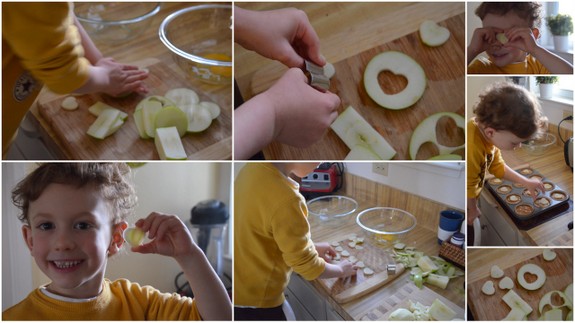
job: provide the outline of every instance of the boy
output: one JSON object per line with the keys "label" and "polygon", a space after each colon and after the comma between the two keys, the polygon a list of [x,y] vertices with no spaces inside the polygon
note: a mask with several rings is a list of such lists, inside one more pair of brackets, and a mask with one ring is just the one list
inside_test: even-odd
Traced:
{"label": "boy", "polygon": [[[469,120],[467,124],[467,220],[468,226],[472,225],[475,219],[481,215],[478,205],[478,197],[483,187],[487,171],[499,178],[522,184],[527,188],[532,196],[538,196],[537,190],[544,191],[543,185],[539,180],[523,177],[508,166],[502,158],[500,150],[507,150],[519,148],[522,142],[537,136],[546,129],[547,119],[542,113],[540,105],[536,97],[524,88],[510,83],[496,83],[479,96],[479,102],[474,109],[475,117]],[[472,229],[468,228],[468,233],[473,233]]]}
{"label": "boy", "polygon": [[[538,27],[540,23],[540,4],[536,2],[484,2],[476,9],[475,13],[482,21],[482,27],[475,30],[467,50],[468,74],[573,74],[573,65],[539,45],[537,41],[540,35]],[[483,52],[487,53],[487,57],[477,56]],[[496,36],[501,33],[505,36]]]}
{"label": "boy", "polygon": [[72,5],[64,2],[34,3],[2,3],[2,81],[3,85],[2,112],[2,137],[3,153],[5,153],[22,120],[38,94],[43,83],[53,92],[64,94],[73,92],[79,94],[100,92],[115,96],[133,92],[146,93],[147,89],[142,81],[148,77],[147,72],[139,70],[136,66],[125,65],[116,62],[112,59],[103,57],[74,15]]}
{"label": "boy", "polygon": [[151,242],[132,248],[132,252],[160,254],[174,258],[181,266],[196,296],[194,299],[161,292],[149,286],[141,286],[124,279],[111,281],[104,278],[108,258],[118,252],[124,243],[123,232],[127,226],[125,219],[133,214],[136,203],[135,191],[128,181],[130,170],[125,164],[105,163],[54,163],[42,165],[19,183],[12,193],[14,204],[23,211],[19,217],[23,224],[22,233],[33,258],[42,272],[52,280],[49,284],[33,291],[22,302],[3,312],[3,320],[197,320],[231,320],[231,305],[225,289],[210,266],[202,251],[195,245],[189,232],[178,217],[153,212],[145,219],[138,220],[135,225],[149,235]]}
{"label": "boy", "polygon": [[292,174],[300,178],[305,176],[319,165],[315,163],[248,163],[242,169],[235,180],[234,189],[234,208],[236,220],[234,226],[234,320],[285,320],[289,316],[289,305],[285,301],[284,294],[292,269],[305,279],[312,280],[319,278],[344,277],[354,275],[357,269],[348,260],[335,265],[325,261],[334,256],[336,252],[326,243],[314,244],[310,237],[309,224],[307,220],[307,209],[305,200],[299,192],[299,184],[290,178]]}

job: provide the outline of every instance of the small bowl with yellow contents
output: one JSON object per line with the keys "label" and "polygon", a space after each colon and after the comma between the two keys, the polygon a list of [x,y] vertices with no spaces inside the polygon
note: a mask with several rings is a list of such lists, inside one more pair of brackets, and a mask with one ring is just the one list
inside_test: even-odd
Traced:
{"label": "small bowl with yellow contents", "polygon": [[197,79],[210,84],[231,84],[232,76],[232,6],[228,4],[205,4],[185,8],[175,12],[166,17],[160,26],[159,31],[160,40],[172,53],[174,59],[180,68],[192,79]]}
{"label": "small bowl with yellow contents", "polygon": [[410,213],[400,209],[387,207],[374,207],[362,211],[358,215],[356,219],[357,224],[366,231],[371,238],[377,243],[385,246],[394,244],[398,242],[410,231],[415,227],[417,222],[415,217]]}

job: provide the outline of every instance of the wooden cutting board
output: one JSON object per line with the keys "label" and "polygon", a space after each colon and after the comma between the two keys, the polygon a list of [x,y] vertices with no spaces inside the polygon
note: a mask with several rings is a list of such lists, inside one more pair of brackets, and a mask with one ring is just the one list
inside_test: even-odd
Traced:
{"label": "wooden cutting board", "polygon": [[[59,108],[64,97],[40,99],[39,104],[40,115],[44,118],[58,138],[70,159],[83,160],[148,160],[159,159],[153,139],[140,139],[133,117],[136,105],[145,97],[137,94],[132,94],[124,98],[115,98],[102,94],[89,94],[77,96],[80,108],[74,111],[67,111]],[[221,106],[221,114],[206,131],[196,134],[187,134],[181,139],[189,159],[229,159],[231,155],[231,126],[232,122],[231,95],[231,86],[218,88],[213,91],[201,91],[193,87],[190,82],[157,59],[149,59],[133,64],[148,69],[151,75],[145,82],[150,91],[149,95],[164,95],[169,89],[184,87],[194,89],[203,101],[212,101]],[[128,113],[129,117],[123,126],[113,135],[101,140],[90,137],[85,133],[96,118],[88,112],[88,108],[99,100]]]}
{"label": "wooden cutting board", "polygon": [[[465,14],[459,14],[438,23],[451,31],[451,38],[440,47],[428,47],[422,43],[417,30],[400,38],[338,62],[333,62],[337,72],[331,81],[330,91],[338,95],[341,99],[340,113],[351,104],[398,152],[394,159],[403,160],[410,159],[408,149],[411,135],[419,123],[429,116],[438,112],[454,112],[464,116],[465,110]],[[423,96],[416,104],[406,109],[397,111],[381,108],[367,95],[363,83],[363,72],[368,62],[377,54],[389,50],[400,51],[410,56],[420,64],[426,73],[427,87]],[[296,148],[274,142],[264,151],[268,159],[305,159],[309,160],[326,159],[342,160],[350,150],[333,131],[329,131],[322,140],[307,148]],[[260,70],[254,74],[251,86],[252,93],[259,93],[270,87],[286,70],[277,70],[277,64],[269,68]],[[443,128],[438,131],[439,142],[448,146],[459,146],[465,142],[463,129],[456,129],[454,123],[444,119]],[[381,73],[387,76],[380,75],[380,84],[384,84],[384,91],[398,92],[407,82],[402,77]],[[429,143],[420,148],[418,159],[426,159],[436,154],[436,148]]]}
{"label": "wooden cutting board", "polygon": [[387,264],[395,264],[395,262],[391,256],[388,249],[384,249],[376,245],[366,237],[364,242],[352,248],[348,244],[352,241],[348,239],[340,241],[338,246],[349,253],[349,257],[342,256],[341,261],[348,259],[353,256],[358,260],[363,262],[365,266],[373,270],[374,274],[370,275],[365,275],[362,269],[358,269],[357,275],[345,278],[319,279],[320,283],[331,296],[339,303],[345,303],[351,301],[369,293],[389,283],[398,277],[404,272],[404,268],[402,264],[396,264],[397,267],[396,274],[388,274],[387,269]]}
{"label": "wooden cutting board", "polygon": [[397,309],[402,308],[408,309],[410,300],[414,303],[418,302],[426,306],[431,306],[434,300],[438,299],[451,309],[456,312],[456,317],[463,320],[465,317],[465,312],[463,308],[458,306],[444,297],[436,293],[432,290],[424,286],[420,289],[410,282],[409,284],[404,284],[398,289],[391,296],[381,300],[378,305],[372,308],[359,319],[362,321],[388,321],[389,315]]}
{"label": "wooden cutting board", "polygon": [[[538,306],[541,297],[550,291],[557,290],[563,291],[568,285],[573,282],[573,249],[554,249],[558,256],[554,261],[548,262],[544,260],[541,254],[507,268],[502,268],[506,276],[511,277],[514,281],[515,285],[514,289],[520,297],[528,303],[535,310],[526,318],[529,320],[535,320],[539,318]],[[498,280],[487,276],[468,285],[468,303],[475,320],[488,321],[498,321],[506,317],[510,311],[510,307],[502,300],[503,295],[507,294],[507,290],[503,291],[497,287]],[[547,278],[543,287],[535,291],[528,291],[519,286],[516,279],[518,270],[526,263],[532,263],[538,265],[545,271]],[[496,291],[494,295],[489,296],[482,293],[481,289],[486,280],[492,280],[495,284]]]}

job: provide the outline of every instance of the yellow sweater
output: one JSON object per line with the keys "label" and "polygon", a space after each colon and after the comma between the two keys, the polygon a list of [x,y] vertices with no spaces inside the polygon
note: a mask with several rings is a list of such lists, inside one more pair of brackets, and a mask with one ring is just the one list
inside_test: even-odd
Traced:
{"label": "yellow sweater", "polygon": [[305,279],[310,280],[316,279],[325,270],[325,261],[319,257],[311,239],[305,200],[299,192],[299,184],[285,176],[270,163],[248,163],[237,176],[234,187],[234,305],[267,308],[279,306],[284,302],[284,291],[288,283],[292,268]]}
{"label": "yellow sweater", "polygon": [[499,178],[503,177],[505,172],[505,163],[498,148],[486,141],[472,118],[467,124],[467,156],[466,160],[467,164],[467,198],[477,198],[483,187],[487,171],[495,176]]}
{"label": "yellow sweater", "polygon": [[162,293],[149,286],[141,286],[124,279],[120,279],[113,282],[106,279],[101,294],[93,300],[78,303],[74,303],[57,300],[47,296],[39,289],[34,290],[28,297],[18,304],[8,309],[2,313],[2,320],[142,320],[200,320],[201,318],[194,302],[191,298],[181,296],[177,294]]}
{"label": "yellow sweater", "polygon": [[503,67],[499,67],[492,63],[488,57],[480,56],[472,61],[468,66],[468,74],[510,74],[514,75],[521,74],[550,74],[550,71],[534,57],[528,54],[524,62],[509,64]]}
{"label": "yellow sweater", "polygon": [[2,3],[2,120],[3,152],[7,149],[8,144],[14,135],[21,121],[37,96],[41,87],[41,81],[51,90],[58,93],[70,93],[82,86],[88,80],[90,63],[85,58],[80,35],[74,24],[70,4],[63,2],[34,3],[22,2]]}

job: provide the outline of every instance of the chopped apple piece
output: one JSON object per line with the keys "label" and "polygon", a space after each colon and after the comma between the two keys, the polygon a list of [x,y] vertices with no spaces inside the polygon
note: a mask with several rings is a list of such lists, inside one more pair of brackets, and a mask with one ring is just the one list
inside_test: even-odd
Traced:
{"label": "chopped apple piece", "polygon": [[488,295],[493,295],[495,292],[494,284],[493,281],[489,280],[483,284],[481,291],[485,294]]}
{"label": "chopped apple piece", "polygon": [[[88,111],[93,115],[97,117],[101,114],[101,112],[107,109],[117,109],[107,104],[100,101],[98,101],[88,108]],[[128,114],[118,109],[117,110],[120,111],[120,117],[124,120],[128,119]]]}
{"label": "chopped apple piece", "polygon": [[450,35],[450,31],[446,28],[439,25],[435,22],[430,20],[426,20],[421,23],[419,30],[420,37],[423,43],[429,46],[434,47],[439,46],[445,43],[449,39]]}
{"label": "chopped apple piece", "polygon": [[102,112],[100,115],[88,129],[87,134],[95,138],[99,139],[103,139],[110,135],[111,133],[110,129],[115,125],[117,120],[120,119],[119,114],[119,110],[114,110],[110,109]]}
{"label": "chopped apple piece", "polygon": [[70,111],[78,109],[79,105],[76,98],[72,96],[68,96],[62,101],[61,106],[62,109]]}
{"label": "chopped apple piece", "polygon": [[160,159],[165,160],[183,160],[188,158],[186,154],[177,129],[176,127],[169,127],[167,128],[157,128],[155,136],[155,143]]}
{"label": "chopped apple piece", "polygon": [[187,130],[188,124],[188,120],[186,115],[183,111],[178,108],[174,106],[169,106],[161,109],[156,113],[155,118],[155,128],[167,128],[173,126],[177,128],[180,137],[184,136]]}
{"label": "chopped apple piece", "polygon": [[533,310],[531,306],[526,302],[512,289],[511,288],[502,298],[503,300],[509,307],[513,309],[515,308],[519,309],[525,313],[525,315],[529,315]]}
{"label": "chopped apple piece", "polygon": [[456,316],[457,313],[450,308],[439,299],[437,297],[433,302],[429,309],[429,314],[431,317],[437,321],[449,321],[453,320]]}
{"label": "chopped apple piece", "polygon": [[361,146],[368,150],[375,155],[382,159],[388,160],[394,157],[396,152],[390,144],[374,129],[370,125],[353,107],[349,106],[332,124],[331,127],[334,131],[344,142],[350,149],[354,149],[357,146]]}
{"label": "chopped apple piece", "polygon": [[188,122],[187,127],[187,131],[195,133],[197,132],[201,132],[205,130],[211,125],[212,121],[212,116],[209,110],[199,105],[193,105],[189,107],[186,110]]}
{"label": "chopped apple piece", "polygon": [[496,38],[500,43],[505,44],[509,42],[508,38],[506,36],[504,33],[497,33],[496,36]]}

